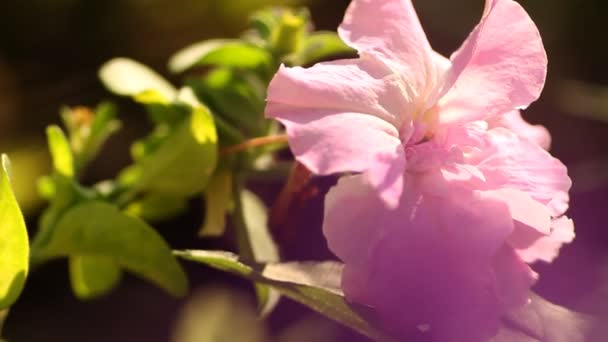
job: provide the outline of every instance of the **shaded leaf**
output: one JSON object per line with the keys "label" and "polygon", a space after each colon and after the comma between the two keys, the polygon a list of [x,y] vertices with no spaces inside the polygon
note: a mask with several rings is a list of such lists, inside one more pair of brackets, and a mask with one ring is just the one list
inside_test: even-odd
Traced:
{"label": "shaded leaf", "polygon": [[381,341],[395,341],[371,325],[354,306],[347,302],[339,286],[342,269],[342,264],[335,262],[311,262],[295,263],[297,262],[263,264],[245,263],[232,253],[224,252],[200,251],[181,251],[176,254],[183,258],[201,263],[214,268],[232,273],[248,279],[271,287],[286,296],[298,302],[371,338]]}
{"label": "shaded leaf", "polygon": [[140,219],[126,215],[113,206],[103,202],[91,201],[76,206],[63,215],[58,222],[47,244],[38,251],[38,258],[46,259],[73,256],[102,257],[109,258],[118,265],[143,277],[156,284],[171,294],[177,296],[185,295],[187,288],[187,279],[180,266],[172,255],[169,246],[155,230]]}
{"label": "shaded leaf", "polygon": [[232,172],[226,168],[220,168],[214,173],[204,194],[205,204],[205,216],[204,223],[199,232],[199,236],[204,237],[218,237],[224,234],[226,227],[226,215],[232,203]]}
{"label": "shaded leaf", "polygon": [[272,61],[272,57],[268,51],[255,45],[238,40],[219,39],[200,42],[187,47],[176,53],[169,61],[169,70],[175,73],[180,73],[196,66],[201,66],[214,65],[226,67],[266,71],[269,67]]}
{"label": "shaded leaf", "polygon": [[139,217],[146,221],[153,222],[161,221],[178,215],[186,210],[188,204],[186,198],[157,193],[151,193],[146,195],[141,199],[129,204],[125,210],[128,214]]}
{"label": "shaded leaf", "polygon": [[[500,339],[500,335],[494,341],[525,341],[560,342],[586,342],[588,335],[597,323],[594,318],[584,314],[572,311],[552,303],[535,294],[532,294],[530,303],[521,309],[505,317],[506,329],[513,330],[517,333],[509,333],[512,335],[518,335],[520,339]],[[504,332],[502,334],[509,335]]]}
{"label": "shaded leaf", "polygon": [[[234,222],[237,232],[238,245],[240,253],[251,260],[258,262],[277,262],[280,258],[278,249],[270,233],[268,226],[268,215],[266,206],[256,195],[249,191],[235,187],[235,205]],[[255,288],[259,305],[262,315],[266,315],[270,313],[278,303],[280,299],[279,292],[260,283],[256,283]]]}
{"label": "shaded leaf", "polygon": [[85,300],[92,299],[104,295],[116,287],[120,280],[121,276],[121,272],[120,268],[112,259],[107,257],[85,256],[74,256],[69,258],[69,267],[71,283],[74,294],[79,298]]}
{"label": "shaded leaf", "polygon": [[218,68],[211,71],[203,77],[192,78],[188,79],[188,83],[195,91],[197,96],[203,101],[210,106],[214,113],[219,116],[233,126],[237,127],[249,136],[258,136],[264,134],[264,125],[265,119],[263,115],[264,101],[263,94],[258,93],[255,89],[256,85],[252,84],[251,80],[239,73],[228,68]]}
{"label": "shaded leaf", "polygon": [[136,96],[143,92],[152,90],[158,92],[165,100],[173,100],[177,93],[175,87],[157,73],[148,67],[131,59],[125,58],[115,58],[105,63],[99,70],[99,76],[104,85],[112,92],[118,95],[127,96]]}
{"label": "shaded leaf", "polygon": [[0,311],[9,307],[16,301],[22,290],[28,273],[29,263],[29,248],[27,231],[23,217],[11,187],[9,176],[9,161],[7,155],[1,155],[0,181]]}

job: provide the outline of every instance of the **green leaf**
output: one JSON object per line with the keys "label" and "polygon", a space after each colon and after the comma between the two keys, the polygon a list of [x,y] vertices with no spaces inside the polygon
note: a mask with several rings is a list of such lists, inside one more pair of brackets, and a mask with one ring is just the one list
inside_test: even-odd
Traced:
{"label": "green leaf", "polygon": [[138,218],[126,215],[110,204],[97,201],[91,201],[76,206],[63,215],[57,223],[49,242],[38,251],[40,259],[74,256],[99,257],[109,258],[118,265],[154,283],[171,294],[177,296],[185,295],[187,288],[187,280],[183,270],[172,255],[169,247],[163,239],[154,229]]}
{"label": "green leaf", "polygon": [[23,217],[11,187],[9,176],[9,161],[6,155],[1,155],[0,182],[0,311],[9,307],[16,301],[22,290],[28,273],[29,261],[29,248],[27,231]]}
{"label": "green leaf", "polygon": [[272,57],[270,53],[264,49],[255,45],[239,40],[216,39],[200,42],[187,47],[175,54],[169,61],[169,69],[175,73],[180,73],[197,66],[219,66],[260,71],[267,71],[272,62]]}
{"label": "green leaf", "polygon": [[256,262],[275,262],[279,260],[279,254],[278,249],[270,233],[268,226],[268,215],[266,205],[253,193],[243,189],[240,193],[240,202],[243,218],[246,236],[249,246],[251,246],[252,256]]}
{"label": "green leaf", "polygon": [[491,341],[494,342],[583,342],[588,341],[589,335],[597,325],[598,321],[590,316],[569,310],[565,308],[552,303],[535,294],[532,294],[530,303],[521,309],[508,315],[505,319],[507,323],[498,336]]}
{"label": "green leaf", "polygon": [[[295,262],[262,264],[242,261],[237,255],[228,252],[212,251],[176,251],[176,255],[189,260],[201,263],[210,267],[231,273],[258,283],[272,287],[284,295],[300,303],[377,341],[398,341],[371,324],[369,318],[373,318],[373,309],[359,306],[347,302],[340,288],[342,264],[335,262]],[[598,320],[584,314],[574,312],[549,302],[532,293],[532,299],[530,304],[504,318],[504,322],[497,336],[491,339],[492,342],[583,342],[587,341],[594,328],[600,327]]]}
{"label": "green leaf", "polygon": [[151,222],[161,221],[178,215],[186,210],[188,205],[187,201],[184,197],[155,193],[146,194],[142,199],[141,199],[129,204],[125,210],[129,214],[141,218],[146,221]]}
{"label": "green leaf", "polygon": [[135,97],[146,91],[155,91],[165,99],[171,101],[175,98],[177,91],[175,87],[157,73],[148,67],[133,60],[125,58],[115,58],[105,63],[99,70],[99,77],[108,90],[118,95]]}
{"label": "green leaf", "polygon": [[68,178],[72,178],[74,175],[74,164],[73,157],[69,141],[63,132],[58,126],[52,125],[47,128],[47,139],[52,158],[55,171],[59,174]]}
{"label": "green leaf", "polygon": [[78,298],[85,300],[93,299],[104,295],[116,287],[120,281],[121,275],[120,267],[110,258],[106,257],[88,256],[74,256],[69,258],[69,266],[71,283],[73,291]]}
{"label": "green leaf", "polygon": [[153,192],[177,196],[190,196],[198,193],[205,188],[216,166],[218,157],[217,144],[217,136],[213,120],[207,108],[203,107],[192,108],[190,116],[179,125],[167,138],[162,141],[162,145],[152,153],[143,157],[135,166],[135,170],[130,170],[132,179],[138,181],[135,185],[138,189]]}
{"label": "green leaf", "polygon": [[[238,244],[240,253],[246,257],[257,262],[277,262],[280,258],[278,249],[270,233],[268,226],[268,215],[266,206],[256,195],[249,191],[241,189],[237,186],[235,189],[235,210],[233,221],[237,231]],[[269,314],[276,306],[280,299],[279,293],[273,289],[259,283],[254,286],[255,288],[261,313],[265,315]]]}
{"label": "green leaf", "polygon": [[204,237],[218,237],[224,234],[226,227],[226,215],[229,210],[232,203],[232,173],[229,169],[225,168],[218,168],[212,177],[204,193],[205,205],[205,216],[204,223],[199,232],[199,236]]}
{"label": "green leaf", "polygon": [[268,342],[269,338],[263,323],[258,317],[249,300],[244,294],[224,288],[207,288],[193,295],[179,314],[175,330],[171,339],[171,342]]}
{"label": "green leaf", "polygon": [[256,86],[251,79],[242,74],[227,68],[216,68],[202,78],[190,78],[187,82],[195,91],[197,96],[210,106],[214,113],[224,119],[231,125],[239,128],[248,136],[261,136],[264,132],[264,122],[266,121],[263,115],[264,102],[263,93],[256,90]]}
{"label": "green leaf", "polygon": [[300,303],[375,340],[382,341],[396,341],[371,325],[364,317],[355,306],[347,302],[340,288],[340,281],[342,269],[342,264],[335,262],[272,263],[266,264],[246,263],[233,254],[226,252],[200,251],[181,251],[175,253],[180,257],[207,265],[214,268],[232,273],[245,278],[271,287],[287,297]]}
{"label": "green leaf", "polygon": [[330,57],[341,56],[345,55],[355,57],[356,55],[356,51],[345,44],[335,32],[325,32],[321,31],[313,33],[306,37],[300,50],[296,54],[294,64],[301,65],[308,65],[325,60]]}
{"label": "green leaf", "polygon": [[61,115],[64,123],[68,130],[71,149],[73,151],[76,173],[84,168],[91,160],[95,158],[103,145],[109,137],[120,129],[121,123],[116,117],[117,111],[115,106],[108,102],[103,102],[93,111],[86,107],[62,108]]}

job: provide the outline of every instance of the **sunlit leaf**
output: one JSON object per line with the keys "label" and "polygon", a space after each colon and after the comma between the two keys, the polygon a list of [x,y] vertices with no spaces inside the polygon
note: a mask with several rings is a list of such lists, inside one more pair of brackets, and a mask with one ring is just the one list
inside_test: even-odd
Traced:
{"label": "sunlit leaf", "polygon": [[27,231],[23,217],[11,187],[9,176],[9,161],[7,155],[1,155],[0,181],[0,311],[9,307],[16,301],[22,290],[28,273],[29,263],[29,247]]}
{"label": "sunlit leaf", "polygon": [[109,257],[86,256],[74,256],[69,258],[69,266],[71,283],[73,291],[78,298],[85,300],[92,299],[104,295],[110,291],[119,283],[121,276],[121,271],[119,266]]}
{"label": "sunlit leaf", "polygon": [[70,178],[74,176],[74,164],[73,157],[69,142],[63,131],[59,127],[52,125],[47,128],[47,139],[52,158],[55,171],[61,175]]}
{"label": "sunlit leaf", "polygon": [[105,63],[99,70],[99,77],[106,87],[112,92],[118,95],[127,96],[136,96],[146,91],[155,91],[162,95],[166,100],[173,100],[177,93],[177,89],[156,72],[144,65],[130,59],[124,58],[115,58]]}
{"label": "sunlit leaf", "polygon": [[126,215],[110,204],[96,201],[91,201],[76,206],[63,215],[57,223],[49,242],[39,252],[38,258],[48,259],[52,258],[74,256],[101,257],[109,258],[118,265],[156,284],[171,294],[178,296],[184,295],[187,290],[187,280],[183,271],[171,253],[169,246],[155,230],[140,219]]}
{"label": "sunlit leaf", "polygon": [[229,272],[256,282],[270,286],[282,294],[300,303],[369,337],[379,341],[395,341],[388,336],[371,325],[357,310],[353,309],[353,305],[347,302],[339,286],[342,269],[342,265],[336,262],[323,262],[317,263],[311,262],[295,263],[297,262],[261,264],[242,262],[236,255],[226,252],[198,251],[183,251],[176,254],[186,259],[201,263],[220,270]]}
{"label": "sunlit leaf", "polygon": [[188,196],[196,194],[204,189],[215,168],[218,156],[217,145],[217,136],[213,120],[208,110],[204,107],[192,108],[190,116],[166,138],[154,153],[144,156],[135,166],[132,177],[138,182],[134,185],[141,190],[180,196]]}
{"label": "sunlit leaf", "polygon": [[218,237],[224,234],[226,226],[226,216],[232,202],[232,173],[228,168],[217,169],[204,193],[205,205],[205,216],[204,223],[198,234],[203,237]]}
{"label": "sunlit leaf", "polygon": [[176,342],[265,342],[269,340],[262,321],[258,317],[247,297],[235,291],[230,291],[225,288],[209,288],[195,294],[188,302],[179,316],[171,341]]}
{"label": "sunlit leaf", "polygon": [[176,53],[169,61],[169,69],[175,73],[179,73],[196,66],[202,66],[213,65],[236,68],[257,70],[262,71],[267,71],[272,61],[272,57],[269,52],[264,49],[254,45],[238,40],[216,39],[218,40],[209,40],[191,45]]}

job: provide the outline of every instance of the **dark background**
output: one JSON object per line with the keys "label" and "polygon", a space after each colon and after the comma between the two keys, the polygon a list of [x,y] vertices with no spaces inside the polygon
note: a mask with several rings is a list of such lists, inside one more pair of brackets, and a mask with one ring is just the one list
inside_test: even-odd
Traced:
{"label": "dark background", "polygon": [[[119,103],[124,127],[122,132],[111,140],[97,162],[89,169],[85,178],[90,182],[112,176],[129,161],[128,144],[148,127],[141,109],[126,100],[117,100],[104,90],[96,76],[97,68],[108,59],[119,56],[131,57],[152,67],[176,82],[166,71],[166,61],[173,52],[193,42],[216,37],[234,37],[246,27],[248,13],[267,4],[288,2],[261,0],[0,0],[0,151],[8,153],[13,162],[17,193],[26,214],[31,232],[35,231],[37,217],[43,205],[35,194],[35,178],[50,169],[44,139],[45,125],[58,122],[58,110],[61,105],[95,105],[102,99],[112,99]],[[608,202],[608,7],[606,0],[521,0],[522,4],[539,27],[549,58],[549,74],[544,94],[525,114],[529,121],[545,125],[553,135],[552,153],[568,166],[574,183],[569,214],[576,223],[577,238],[552,265],[535,265],[542,278],[535,289],[549,299],[572,308],[593,313],[605,313],[608,301],[608,236],[603,219]],[[7,320],[4,333],[12,341],[167,341],[178,311],[183,303],[132,277],[127,277],[120,288],[109,296],[87,303],[78,302],[71,294],[65,261],[57,261],[33,271],[23,296]],[[428,36],[435,49],[447,56],[457,48],[479,19],[483,6],[483,0],[414,0]],[[321,196],[302,205],[292,219],[294,226],[305,230],[304,242],[292,251],[292,258],[322,258],[327,256],[320,232]],[[201,220],[201,203],[194,198],[190,214],[158,226],[174,247],[225,248],[224,241],[200,241],[194,237]],[[317,29],[335,30],[349,1],[345,0],[299,1],[309,5]],[[188,264],[194,289],[216,283],[247,290],[247,284],[218,273]],[[269,322],[277,332],[308,312],[298,306],[283,304]],[[269,202],[278,188],[278,184],[263,189]],[[317,180],[321,190],[326,190],[332,180]],[[345,340],[356,341],[347,332],[337,331]]]}

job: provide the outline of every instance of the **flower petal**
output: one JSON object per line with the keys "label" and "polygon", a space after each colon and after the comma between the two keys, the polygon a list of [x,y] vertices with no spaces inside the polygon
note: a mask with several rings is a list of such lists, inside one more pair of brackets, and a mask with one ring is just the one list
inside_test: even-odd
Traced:
{"label": "flower petal", "polygon": [[499,251],[495,257],[494,262],[494,268],[496,279],[496,290],[506,309],[514,309],[523,305],[529,301],[530,287],[538,280],[538,276],[508,245],[504,245]]}
{"label": "flower petal", "polygon": [[547,129],[541,125],[532,125],[523,119],[519,110],[514,110],[504,115],[492,118],[488,122],[490,128],[503,127],[512,131],[521,137],[529,140],[537,144],[546,150],[549,150],[551,143],[551,137]]}
{"label": "flower petal", "polygon": [[426,110],[430,102],[434,102],[442,84],[443,75],[440,71],[443,60],[436,59],[436,54],[432,49],[427,39],[414,8],[411,0],[386,0],[382,1],[368,0],[353,0],[347,11],[343,21],[338,30],[340,36],[348,45],[357,49],[362,58],[372,54],[381,59],[393,72],[401,77],[404,90],[416,105],[418,110]]}
{"label": "flower petal", "polygon": [[[402,123],[399,114],[409,110],[410,105],[404,97],[397,77],[380,62],[371,58],[363,60],[342,60],[316,64],[311,68],[291,67],[281,66],[269,85],[267,100],[269,104],[278,104],[287,105],[297,108],[324,109],[331,109],[337,112],[351,112],[364,113],[376,116],[391,123],[397,127],[401,127]],[[278,112],[266,109],[266,113],[268,117],[280,119],[290,116],[289,112]]]}
{"label": "flower petal", "polygon": [[514,109],[523,109],[538,98],[544,85],[547,67],[547,57],[537,27],[525,11],[517,2],[510,0],[487,0],[484,16],[479,24],[470,35],[459,50],[453,54],[451,58],[453,65],[448,77],[447,84],[453,84],[445,96],[440,100],[441,114],[439,119],[441,124],[459,123],[483,119],[503,114]]}
{"label": "flower petal", "polygon": [[553,157],[538,145],[526,139],[519,138],[515,133],[503,128],[497,128],[487,131],[487,146],[483,147],[479,153],[470,154],[466,163],[474,165],[483,173],[486,179],[486,183],[479,186],[488,190],[503,188],[508,188],[520,190],[528,194],[535,200],[548,207],[553,217],[561,216],[567,208],[568,191],[572,185],[567,173],[567,168],[557,159]]}
{"label": "flower petal", "polygon": [[559,251],[563,244],[572,242],[575,236],[574,231],[574,223],[568,218],[564,216],[553,220],[551,227],[551,232],[547,234],[543,234],[527,226],[516,224],[512,235],[508,241],[510,245],[514,249],[521,259],[528,263],[535,262],[539,260],[547,262],[552,262],[558,256]]}
{"label": "flower petal", "polygon": [[376,160],[378,154],[395,151],[401,143],[396,128],[386,121],[374,116],[366,114],[329,110],[302,108],[273,103],[268,103],[267,112],[279,116],[279,121],[285,125],[289,139],[290,148],[298,160],[314,173],[324,175],[342,172],[361,172],[370,168]]}
{"label": "flower petal", "polygon": [[388,329],[404,333],[420,324],[430,324],[432,334],[442,341],[477,341],[494,333],[498,325],[502,302],[497,293],[492,259],[512,231],[512,220],[507,206],[501,201],[479,192],[453,186],[438,172],[406,176],[403,194],[398,208],[390,211],[366,182],[364,174],[341,179],[337,186],[331,189],[326,200],[324,232],[331,250],[346,263],[342,286],[349,299],[372,306],[377,310]]}

